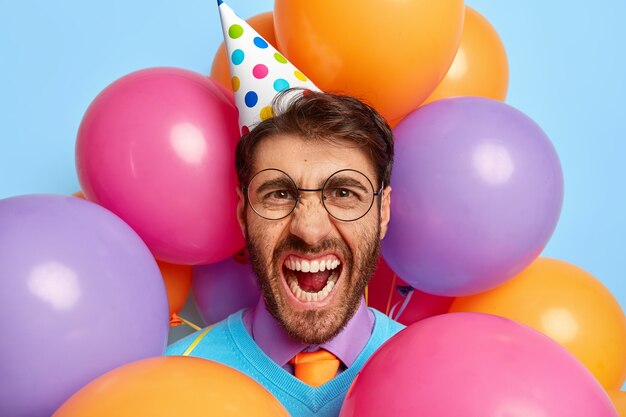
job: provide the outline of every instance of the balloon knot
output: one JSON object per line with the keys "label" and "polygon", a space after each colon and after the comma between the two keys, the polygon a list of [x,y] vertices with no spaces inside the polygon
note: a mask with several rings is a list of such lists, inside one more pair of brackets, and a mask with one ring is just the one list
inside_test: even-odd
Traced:
{"label": "balloon knot", "polygon": [[247,264],[249,263],[248,258],[246,252],[246,248],[244,247],[232,256],[233,260],[239,264]]}
{"label": "balloon knot", "polygon": [[172,313],[169,324],[170,324],[170,327],[175,327],[183,324],[184,323],[179,317],[176,313]]}

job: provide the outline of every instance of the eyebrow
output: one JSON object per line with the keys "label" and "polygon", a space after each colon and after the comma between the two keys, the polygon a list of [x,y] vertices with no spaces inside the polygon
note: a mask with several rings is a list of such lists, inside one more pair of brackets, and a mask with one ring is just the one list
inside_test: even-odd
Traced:
{"label": "eyebrow", "polygon": [[266,181],[259,186],[256,192],[264,192],[271,189],[275,189],[279,187],[295,189],[293,183],[286,178],[276,178],[271,180]]}
{"label": "eyebrow", "polygon": [[353,178],[340,176],[335,176],[327,185],[336,187],[339,186],[349,186],[361,189],[362,191],[366,193],[370,191],[368,187],[367,187],[361,182]]}

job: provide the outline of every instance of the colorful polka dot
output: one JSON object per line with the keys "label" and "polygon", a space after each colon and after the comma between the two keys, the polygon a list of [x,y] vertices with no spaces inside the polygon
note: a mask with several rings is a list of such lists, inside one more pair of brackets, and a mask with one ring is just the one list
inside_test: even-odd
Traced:
{"label": "colorful polka dot", "polygon": [[264,78],[267,76],[268,72],[268,67],[263,64],[257,64],[253,69],[252,73],[255,78],[260,79]]}
{"label": "colorful polka dot", "polygon": [[233,76],[231,80],[232,88],[233,88],[233,92],[237,92],[239,90],[241,82],[238,76]]}
{"label": "colorful polka dot", "polygon": [[262,108],[260,112],[260,116],[261,120],[265,120],[272,117],[273,115],[272,109],[270,106],[266,106]]}
{"label": "colorful polka dot", "polygon": [[276,52],[275,54],[274,52],[274,58],[280,63],[285,64],[288,62],[286,58],[283,57],[280,53]]}
{"label": "colorful polka dot", "polygon": [[247,107],[251,108],[255,106],[257,104],[258,100],[258,95],[253,91],[249,91],[245,96],[244,100]]}
{"label": "colorful polka dot", "polygon": [[236,49],[231,55],[231,59],[234,65],[238,65],[242,63],[244,59],[245,55],[244,51],[240,49]]}
{"label": "colorful polka dot", "polygon": [[228,32],[230,38],[235,39],[239,38],[242,35],[244,31],[241,25],[235,24],[234,24],[229,27]]}
{"label": "colorful polka dot", "polygon": [[305,82],[307,81],[307,77],[301,72],[299,70],[295,70],[294,73],[294,74],[298,80]]}
{"label": "colorful polka dot", "polygon": [[264,49],[268,47],[268,44],[263,38],[256,36],[253,41],[255,45],[259,48]]}
{"label": "colorful polka dot", "polygon": [[241,127],[241,134],[244,135],[248,134],[250,130],[249,130],[248,126],[245,126],[245,125]]}
{"label": "colorful polka dot", "polygon": [[278,92],[281,92],[289,88],[289,83],[286,79],[279,78],[274,81],[273,86],[274,90]]}

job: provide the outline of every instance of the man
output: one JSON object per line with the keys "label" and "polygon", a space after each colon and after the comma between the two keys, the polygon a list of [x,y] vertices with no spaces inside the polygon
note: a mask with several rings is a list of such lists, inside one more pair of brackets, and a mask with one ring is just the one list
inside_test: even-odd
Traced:
{"label": "man", "polygon": [[215,360],[238,369],[255,379],[276,396],[293,416],[337,416],[350,385],[365,362],[384,341],[403,328],[381,313],[364,306],[363,292],[376,267],[381,241],[386,232],[390,214],[390,179],[393,155],[393,138],[389,126],[373,108],[353,98],[311,91],[296,96],[289,90],[274,101],[271,117],[262,121],[240,140],[236,153],[236,166],[239,182],[237,216],[246,240],[252,266],[259,280],[263,295],[255,308],[233,314],[225,320],[178,342],[168,348],[168,354],[189,355]]}

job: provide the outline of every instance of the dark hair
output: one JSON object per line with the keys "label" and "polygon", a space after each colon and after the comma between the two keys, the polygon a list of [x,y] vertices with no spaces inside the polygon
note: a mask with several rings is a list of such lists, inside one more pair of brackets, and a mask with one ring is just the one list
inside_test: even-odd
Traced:
{"label": "dark hair", "polygon": [[372,107],[353,97],[305,90],[289,89],[279,94],[272,103],[272,112],[274,116],[262,121],[240,139],[236,149],[235,163],[239,183],[245,186],[250,179],[255,146],[264,138],[280,134],[294,135],[306,139],[334,142],[348,141],[367,152],[375,166],[378,184],[389,185],[393,160],[393,133],[384,118]]}

